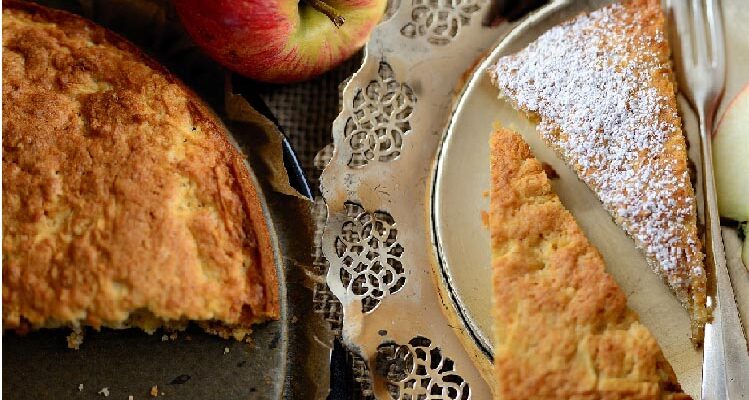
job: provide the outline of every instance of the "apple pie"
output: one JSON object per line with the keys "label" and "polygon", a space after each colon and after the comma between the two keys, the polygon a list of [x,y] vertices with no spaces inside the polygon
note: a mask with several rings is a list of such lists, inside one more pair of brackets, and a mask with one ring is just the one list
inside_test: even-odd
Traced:
{"label": "apple pie", "polygon": [[700,344],[709,314],[706,305],[706,277],[697,225],[695,194],[690,179],[686,142],[678,115],[669,47],[665,35],[664,17],[657,0],[635,0],[609,6],[574,19],[551,29],[518,53],[500,58],[490,72],[493,83],[512,104],[538,123],[537,131],[577,173],[580,178],[595,192],[605,208],[634,240],[652,268],[668,285],[689,313],[692,323],[691,335],[694,343]]}
{"label": "apple pie", "polygon": [[528,146],[517,133],[497,127],[490,140],[491,175],[490,214],[496,347],[494,361],[497,384],[495,397],[502,400],[555,399],[691,399],[681,389],[671,367],[649,330],[639,322],[636,314],[628,308],[624,293],[606,272],[603,258],[589,242],[573,218],[553,191],[542,164],[534,158]]}
{"label": "apple pie", "polygon": [[244,338],[254,323],[279,318],[279,291],[273,249],[258,190],[243,157],[231,143],[221,122],[195,95],[166,70],[119,36],[72,14],[14,1],[3,1],[2,130],[3,328],[19,331],[59,327],[138,327],[150,332],[160,327],[179,329],[194,320],[210,332],[226,337]]}

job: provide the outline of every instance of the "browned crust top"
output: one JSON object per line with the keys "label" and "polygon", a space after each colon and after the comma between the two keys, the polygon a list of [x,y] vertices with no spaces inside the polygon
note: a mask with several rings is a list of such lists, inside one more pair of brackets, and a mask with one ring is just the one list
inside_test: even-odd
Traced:
{"label": "browned crust top", "polygon": [[651,333],[639,322],[635,313],[628,309],[624,293],[606,272],[603,258],[589,242],[573,218],[553,191],[541,163],[533,157],[528,146],[517,133],[498,127],[490,139],[491,169],[490,220],[494,297],[495,330],[498,344],[495,354],[495,370],[499,386],[496,393],[498,399],[690,399],[681,390],[672,369]]}
{"label": "browned crust top", "polygon": [[16,1],[3,1],[3,323],[5,328],[69,325],[115,326],[127,320],[131,313],[146,311],[161,319],[215,321],[229,327],[244,327],[279,315],[278,286],[273,248],[258,194],[240,153],[229,143],[224,125],[195,95],[165,69],[122,38],[93,23],[68,13]]}

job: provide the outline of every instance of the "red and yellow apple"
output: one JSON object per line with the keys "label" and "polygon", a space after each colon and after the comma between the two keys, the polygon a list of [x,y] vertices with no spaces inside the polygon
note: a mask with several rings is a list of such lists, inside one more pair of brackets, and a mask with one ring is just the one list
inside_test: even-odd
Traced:
{"label": "red and yellow apple", "polygon": [[749,84],[742,89],[742,91],[731,102],[719,121],[712,143],[713,151],[713,159],[718,197],[719,208],[721,216],[738,221],[749,221]]}
{"label": "red and yellow apple", "polygon": [[[738,221],[749,221],[749,84],[747,84],[729,104],[719,122],[712,141],[713,159],[720,216]],[[745,238],[743,250],[743,257],[745,265],[749,268],[749,238]]]}
{"label": "red and yellow apple", "polygon": [[387,0],[174,0],[175,7],[186,30],[197,44],[213,58],[228,68],[242,75],[265,82],[286,83],[305,80],[332,69],[356,53],[365,43],[371,31],[383,16]]}

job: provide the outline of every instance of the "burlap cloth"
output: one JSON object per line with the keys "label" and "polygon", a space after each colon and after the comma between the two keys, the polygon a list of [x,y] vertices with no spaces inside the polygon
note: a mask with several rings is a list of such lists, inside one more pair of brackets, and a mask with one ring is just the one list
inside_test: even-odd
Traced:
{"label": "burlap cloth", "polygon": [[255,84],[256,92],[269,108],[282,131],[287,137],[297,155],[314,194],[319,194],[318,180],[322,165],[315,166],[315,157],[319,151],[332,142],[331,129],[333,121],[340,111],[340,86],[361,66],[362,52],[360,52],[335,69],[314,79],[301,83],[282,85],[263,84],[259,83]]}

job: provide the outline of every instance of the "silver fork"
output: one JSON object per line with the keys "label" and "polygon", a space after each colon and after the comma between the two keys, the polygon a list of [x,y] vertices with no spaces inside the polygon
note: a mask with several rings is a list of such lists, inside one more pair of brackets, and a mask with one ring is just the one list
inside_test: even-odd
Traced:
{"label": "silver fork", "polygon": [[705,328],[702,392],[702,400],[727,400],[749,399],[749,354],[727,268],[718,212],[712,160],[711,139],[716,111],[725,88],[725,55],[722,19],[719,0],[667,0],[667,6],[670,16],[674,19],[677,36],[680,42],[680,58],[676,64],[685,85],[680,86],[697,113],[699,118],[706,235],[706,261],[713,274],[708,274],[715,286],[707,300],[712,307],[713,319]]}

